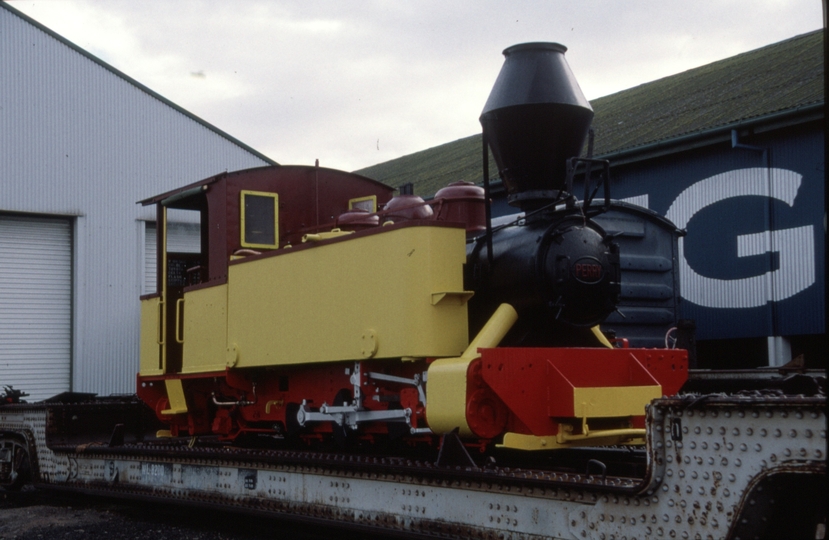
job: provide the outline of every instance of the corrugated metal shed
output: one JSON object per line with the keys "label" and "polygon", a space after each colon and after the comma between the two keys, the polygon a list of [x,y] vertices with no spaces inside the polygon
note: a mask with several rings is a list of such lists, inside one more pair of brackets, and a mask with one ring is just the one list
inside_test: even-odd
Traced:
{"label": "corrugated metal shed", "polygon": [[3,3],[0,3],[0,149],[0,212],[66,216],[72,228],[73,263],[72,300],[72,390],[99,392],[131,392],[138,367],[138,297],[142,289],[146,221],[155,220],[153,213],[134,202],[223,171],[273,164],[272,160],[190,114]]}
{"label": "corrugated metal shed", "polygon": [[[672,220],[688,233],[680,241],[679,259],[683,317],[696,321],[699,340],[761,339],[784,335],[794,343],[791,353],[779,353],[772,363],[784,363],[804,351],[811,366],[825,365],[825,349],[819,342],[825,331],[826,266],[824,121],[815,120],[739,136],[738,148],[728,141],[625,164],[614,169],[613,193],[616,198],[647,195],[649,208]],[[764,362],[748,355],[723,353],[706,366],[754,367]]]}

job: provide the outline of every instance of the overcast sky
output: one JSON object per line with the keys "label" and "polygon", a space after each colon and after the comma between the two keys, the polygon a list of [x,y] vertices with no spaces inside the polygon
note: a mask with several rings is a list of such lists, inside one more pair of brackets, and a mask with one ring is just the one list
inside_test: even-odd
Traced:
{"label": "overcast sky", "polygon": [[555,41],[568,46],[567,59],[587,98],[593,99],[820,28],[822,19],[821,0],[641,0],[524,1],[518,0],[320,1],[300,0],[14,0],[9,4],[185,109],[282,164],[313,164],[318,157],[322,166],[354,170],[481,132],[478,117],[503,62],[502,50],[510,45],[532,41]]}

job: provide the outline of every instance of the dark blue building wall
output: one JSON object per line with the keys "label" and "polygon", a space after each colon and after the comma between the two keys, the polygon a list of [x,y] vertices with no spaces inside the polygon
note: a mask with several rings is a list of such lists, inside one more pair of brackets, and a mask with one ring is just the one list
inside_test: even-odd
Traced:
{"label": "dark blue building wall", "polygon": [[738,142],[758,149],[733,148],[729,141],[616,166],[612,162],[612,195],[614,199],[633,198],[685,229],[687,234],[680,242],[681,315],[696,321],[698,340],[824,333],[825,329],[825,262],[824,193],[825,188],[824,123],[820,120],[742,137]]}

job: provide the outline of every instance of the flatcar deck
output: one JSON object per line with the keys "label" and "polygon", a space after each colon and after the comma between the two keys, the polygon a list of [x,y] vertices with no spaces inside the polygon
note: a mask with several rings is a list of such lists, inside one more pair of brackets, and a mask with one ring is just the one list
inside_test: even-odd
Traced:
{"label": "flatcar deck", "polygon": [[[749,392],[735,395],[709,394],[657,400],[650,406],[647,421],[648,442],[645,451],[580,449],[584,471],[572,467],[508,467],[500,465],[444,464],[394,457],[206,446],[190,441],[130,441],[129,429],[125,438],[92,436],[82,443],[84,429],[71,433],[66,424],[83,420],[86,409],[91,430],[95,431],[94,411],[113,417],[113,404],[55,404],[7,405],[0,408],[0,430],[7,448],[10,440],[28,449],[32,481],[35,485],[116,496],[147,498],[185,504],[204,504],[322,523],[430,537],[451,538],[703,538],[754,537],[756,530],[774,530],[784,510],[774,493],[797,484],[800,519],[785,518],[789,524],[803,522],[812,538],[820,526],[826,456],[825,396],[786,395],[781,392]],[[630,454],[633,475],[617,474],[624,454]],[[568,465],[580,462],[570,455]],[[804,497],[803,490],[815,491]]]}

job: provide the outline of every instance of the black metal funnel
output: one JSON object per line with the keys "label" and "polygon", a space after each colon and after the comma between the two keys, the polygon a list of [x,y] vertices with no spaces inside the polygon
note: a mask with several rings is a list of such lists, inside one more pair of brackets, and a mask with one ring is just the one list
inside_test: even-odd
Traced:
{"label": "black metal funnel", "polygon": [[507,190],[509,203],[526,211],[534,209],[555,197],[557,191],[565,188],[567,159],[580,154],[593,117],[593,110],[581,91],[564,57],[567,48],[557,43],[525,43],[504,49],[505,61],[480,117],[484,133],[499,168],[499,172]]}

